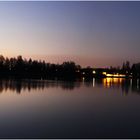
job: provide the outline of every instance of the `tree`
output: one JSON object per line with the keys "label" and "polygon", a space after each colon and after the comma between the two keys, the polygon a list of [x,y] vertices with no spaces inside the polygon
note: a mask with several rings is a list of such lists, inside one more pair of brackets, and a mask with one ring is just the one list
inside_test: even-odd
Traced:
{"label": "tree", "polygon": [[122,72],[126,74],[129,74],[130,72],[130,62],[128,61],[124,62],[123,63],[122,68]]}

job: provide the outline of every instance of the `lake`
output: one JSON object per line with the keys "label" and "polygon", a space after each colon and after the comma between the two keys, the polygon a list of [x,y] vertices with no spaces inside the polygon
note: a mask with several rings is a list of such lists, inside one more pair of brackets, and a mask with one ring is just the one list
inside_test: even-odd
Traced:
{"label": "lake", "polygon": [[86,80],[84,78],[80,80],[70,81],[48,80],[27,80],[29,79],[19,80],[10,79],[4,80],[0,80],[0,138],[140,138],[140,82],[138,79],[132,80],[133,79],[111,78]]}

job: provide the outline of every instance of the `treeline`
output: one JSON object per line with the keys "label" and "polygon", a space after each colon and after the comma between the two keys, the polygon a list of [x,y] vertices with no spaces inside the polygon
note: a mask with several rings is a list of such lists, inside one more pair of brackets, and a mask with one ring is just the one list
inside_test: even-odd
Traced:
{"label": "treeline", "polygon": [[33,60],[30,58],[29,60],[21,58],[23,57],[21,56],[16,57],[18,58],[5,58],[4,56],[0,55],[0,75],[1,77],[5,76],[16,77],[33,78],[41,78],[58,77],[73,77],[78,76],[77,70],[81,69],[80,65],[76,65],[75,63],[71,61],[62,63],[63,64],[55,64],[47,63],[44,61]]}
{"label": "treeline", "polygon": [[115,68],[116,67],[112,68],[114,67],[110,67],[109,71],[124,74],[127,76],[131,75],[133,78],[140,78],[140,63],[137,63],[130,65],[130,62],[129,61],[123,62],[122,68],[121,66],[120,68],[119,66]]}
{"label": "treeline", "polygon": [[[44,61],[32,60],[31,58],[27,60],[28,59],[23,59],[22,56],[18,56],[17,58],[13,57],[14,58],[8,58],[1,55],[0,56],[0,76],[3,77],[12,77],[31,78],[40,78],[44,79],[49,78],[56,78],[54,77],[61,78],[78,78],[83,76],[85,77],[89,77],[91,78],[95,76],[100,78],[103,77],[103,72],[112,73],[117,73],[124,74],[129,76],[130,75],[134,78],[140,78],[140,63],[134,64],[131,67],[129,61],[124,62],[122,66],[123,67],[112,67],[112,66],[109,68],[90,68],[92,67],[83,68],[79,65],[75,64],[75,62],[71,61],[64,62],[61,64],[55,64],[47,63]],[[96,71],[96,74],[94,74],[94,71]]]}

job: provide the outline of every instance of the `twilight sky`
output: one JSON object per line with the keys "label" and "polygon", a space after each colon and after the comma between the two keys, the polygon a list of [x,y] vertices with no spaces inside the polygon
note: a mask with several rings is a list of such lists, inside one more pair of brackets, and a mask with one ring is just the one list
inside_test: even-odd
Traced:
{"label": "twilight sky", "polygon": [[100,2],[102,1],[97,2],[93,1],[85,2],[68,1],[58,2],[50,2],[46,1],[40,2],[20,2],[4,2],[0,1],[0,53],[5,56],[11,57],[21,55],[25,58],[31,57],[34,59],[43,59],[47,62],[58,63],[62,63],[63,61],[72,60],[79,64],[83,66],[104,67],[112,65],[113,66],[122,65],[122,62],[128,60],[132,63],[136,62],[140,62],[140,2],[118,2]]}

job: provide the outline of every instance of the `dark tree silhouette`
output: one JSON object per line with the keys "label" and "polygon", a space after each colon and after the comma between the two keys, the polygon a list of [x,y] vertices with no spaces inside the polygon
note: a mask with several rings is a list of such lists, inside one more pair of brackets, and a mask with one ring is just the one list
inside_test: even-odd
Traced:
{"label": "dark tree silhouette", "polygon": [[[79,65],[75,64],[75,62],[71,61],[64,62],[61,64],[55,64],[47,63],[44,61],[33,60],[30,58],[29,60],[25,59],[24,60],[20,54],[17,58],[4,58],[4,56],[0,55],[0,76],[3,77],[7,77],[26,78],[37,78],[41,79],[52,78],[56,77],[61,79],[62,78],[80,78],[84,76],[85,77],[89,78],[96,77],[101,78],[105,76],[105,75],[102,74],[104,71],[110,73],[121,73],[129,76],[131,72],[134,78],[135,77],[140,77],[140,63],[134,64],[133,64],[131,68],[130,65],[129,61],[126,61],[123,65],[121,69],[120,69],[119,65],[118,67],[102,68],[90,68],[92,67],[83,68]],[[96,69],[96,74],[92,72],[95,71]]]}
{"label": "dark tree silhouette", "polygon": [[81,66],[79,65],[77,65],[73,62],[72,61],[64,62],[61,64],[55,64],[47,63],[44,61],[32,60],[31,58],[28,60],[21,58],[23,57],[19,55],[17,58],[4,58],[1,54],[0,56],[0,75],[3,76],[21,77],[22,78],[40,78],[57,77],[75,77],[77,73],[77,70],[80,70]]}

